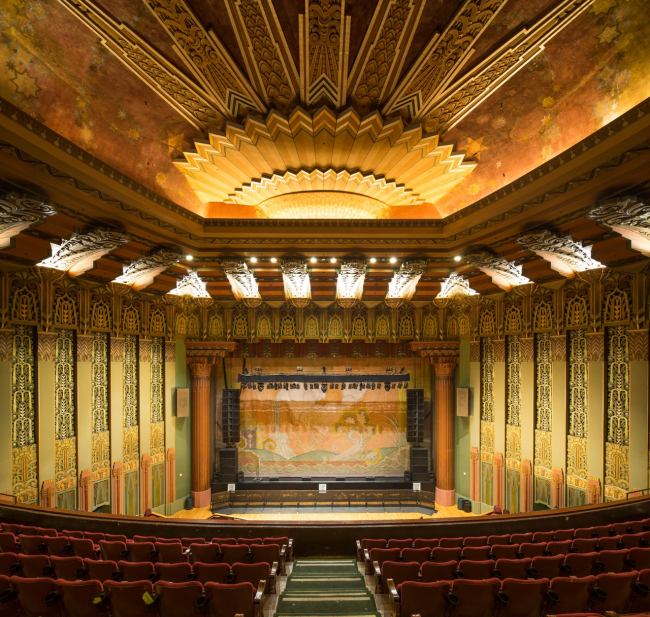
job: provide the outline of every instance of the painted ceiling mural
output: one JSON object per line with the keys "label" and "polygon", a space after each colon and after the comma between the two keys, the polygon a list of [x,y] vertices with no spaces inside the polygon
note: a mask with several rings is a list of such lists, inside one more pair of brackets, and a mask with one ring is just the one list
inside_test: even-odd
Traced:
{"label": "painted ceiling mural", "polygon": [[[205,216],[258,216],[260,196],[294,183],[293,192],[327,186],[327,179],[308,177],[315,169],[330,168],[333,175],[342,171],[336,156],[322,160],[276,158],[274,186],[255,186],[256,172],[245,170],[224,189],[221,174],[231,173],[219,160],[225,139],[208,137],[206,126],[179,112],[101,42],[99,34],[74,14],[75,5],[93,6],[112,23],[124,26],[184,83],[196,85],[195,91],[216,108],[211,127],[225,133],[227,121],[245,126],[248,113],[263,119],[257,131],[272,130],[283,122],[273,109],[297,117],[296,126],[312,122],[316,134],[316,112],[325,102],[332,111],[321,123],[339,126],[351,104],[378,141],[384,131],[395,142],[430,150],[441,164],[427,168],[428,175],[443,178],[452,170],[457,176],[432,189],[429,180],[411,181],[409,200],[398,192],[381,166],[362,170],[364,178],[354,176],[355,169],[345,169],[347,186],[378,186],[385,174],[384,216],[395,218],[436,218],[447,216],[499,189],[580,141],[650,95],[650,5],[644,0],[575,0],[581,11],[566,27],[560,28],[524,66],[463,114],[440,127],[434,105],[427,108],[427,91],[450,97],[484,64],[502,56],[509,42],[523,39],[545,15],[569,3],[550,0],[419,0],[353,1],[289,2],[258,0],[263,10],[254,15],[257,0],[243,2],[251,12],[238,21],[232,13],[233,0],[190,0],[198,20],[214,31],[228,53],[231,79],[240,81],[231,110],[218,107],[205,79],[180,58],[164,25],[149,8],[174,4],[161,0],[78,2],[74,0],[4,0],[0,6],[0,96],[115,168],[184,207]],[[473,53],[460,54],[453,76],[433,72],[435,52],[459,13],[474,19]],[[302,41],[311,72],[302,71],[299,20],[317,19],[314,4],[340,23],[339,38],[350,42],[319,47]],[[276,42],[270,57],[247,55],[242,34],[250,24]],[[188,153],[202,149],[216,167],[195,172]],[[375,8],[390,36],[372,48]],[[436,142],[427,141],[425,133],[441,128]],[[415,139],[409,127],[417,120],[423,128]],[[292,139],[298,144],[301,138],[294,125]],[[364,162],[372,159],[370,143]],[[304,177],[286,179],[300,170]],[[319,49],[327,51],[319,65]],[[300,103],[306,112],[295,116]],[[341,59],[349,51],[348,67]],[[222,202],[209,198],[224,195]],[[319,33],[326,39],[333,31]]]}

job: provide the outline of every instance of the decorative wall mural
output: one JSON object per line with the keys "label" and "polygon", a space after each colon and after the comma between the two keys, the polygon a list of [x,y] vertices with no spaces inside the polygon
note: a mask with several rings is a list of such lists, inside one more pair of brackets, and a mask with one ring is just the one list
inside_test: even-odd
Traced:
{"label": "decorative wall mural", "polygon": [[550,332],[536,334],[536,390],[534,460],[534,470],[535,480],[534,501],[552,507],[551,497],[552,497],[551,485],[553,469],[552,460],[552,370],[551,337]]}
{"label": "decorative wall mural", "polygon": [[92,423],[91,428],[92,434],[91,457],[92,509],[110,503],[110,437],[108,421],[108,332],[93,332],[91,360],[91,401]]}
{"label": "decorative wall mural", "polygon": [[158,507],[164,503],[164,488],[165,436],[164,403],[164,339],[160,337],[152,337],[151,346],[150,422],[150,452],[152,472],[151,477],[152,488],[151,493],[151,507]]}
{"label": "decorative wall mural", "polygon": [[[587,341],[585,329],[577,329],[569,331],[569,421],[567,441],[567,477],[568,495],[567,506],[572,507],[586,503],[588,484],[588,382]],[[579,307],[580,298],[573,303]]]}
{"label": "decorative wall mural", "polygon": [[241,437],[239,459],[240,470],[246,474],[264,476],[287,475],[359,476],[374,475],[389,475],[402,476],[409,464],[409,450],[406,441],[406,412],[405,391],[400,389],[368,388],[364,389],[312,388],[313,384],[300,384],[300,388],[283,389],[243,390],[241,398]]}

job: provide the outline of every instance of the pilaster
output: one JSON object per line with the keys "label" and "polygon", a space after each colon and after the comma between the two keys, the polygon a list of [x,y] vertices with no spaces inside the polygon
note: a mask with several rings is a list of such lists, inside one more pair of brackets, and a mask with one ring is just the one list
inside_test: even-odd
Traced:
{"label": "pilaster", "polygon": [[[56,334],[52,332],[38,332],[37,337],[37,373],[38,385],[37,404],[38,450],[39,484],[55,479],[55,434],[54,430],[55,422],[55,348]],[[52,486],[52,507],[54,504],[54,486]],[[41,491],[41,497],[45,494]],[[42,501],[41,505],[45,505]]]}

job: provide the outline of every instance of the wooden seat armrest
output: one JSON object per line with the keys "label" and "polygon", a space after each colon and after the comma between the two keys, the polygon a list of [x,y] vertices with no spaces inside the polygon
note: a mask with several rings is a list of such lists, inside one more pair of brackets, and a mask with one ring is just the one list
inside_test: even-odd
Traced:
{"label": "wooden seat armrest", "polygon": [[363,559],[363,551],[361,546],[361,542],[358,540],[356,540],[357,561],[361,562]]}
{"label": "wooden seat armrest", "polygon": [[266,581],[262,579],[262,580],[259,581],[258,585],[254,599],[254,603],[259,604],[262,602],[266,585]]}
{"label": "wooden seat armrest", "polygon": [[269,581],[269,594],[276,594],[276,582],[278,567],[278,562],[273,562],[271,569]]}
{"label": "wooden seat armrest", "polygon": [[283,545],[280,552],[279,562],[281,574],[286,577],[286,545]]}
{"label": "wooden seat armrest", "polygon": [[372,573],[372,566],[370,558],[368,549],[364,549],[363,554],[365,559],[366,567],[365,571],[366,575],[371,575]]}
{"label": "wooden seat armrest", "polygon": [[387,586],[390,597],[393,602],[399,602],[400,598],[398,593],[393,579],[387,579]]}
{"label": "wooden seat armrest", "polygon": [[378,561],[373,561],[373,570],[377,580],[376,589],[375,594],[382,594],[382,576],[381,569],[379,565]]}

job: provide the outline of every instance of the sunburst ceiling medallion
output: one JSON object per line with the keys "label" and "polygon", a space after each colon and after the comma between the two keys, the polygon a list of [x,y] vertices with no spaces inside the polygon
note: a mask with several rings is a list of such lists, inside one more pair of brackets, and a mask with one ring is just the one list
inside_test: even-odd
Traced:
{"label": "sunburst ceiling medallion", "polygon": [[287,219],[375,219],[386,218],[389,211],[389,207],[380,201],[366,196],[343,192],[327,191],[313,191],[308,192],[289,194],[273,197],[256,206],[256,210],[259,218]]}

